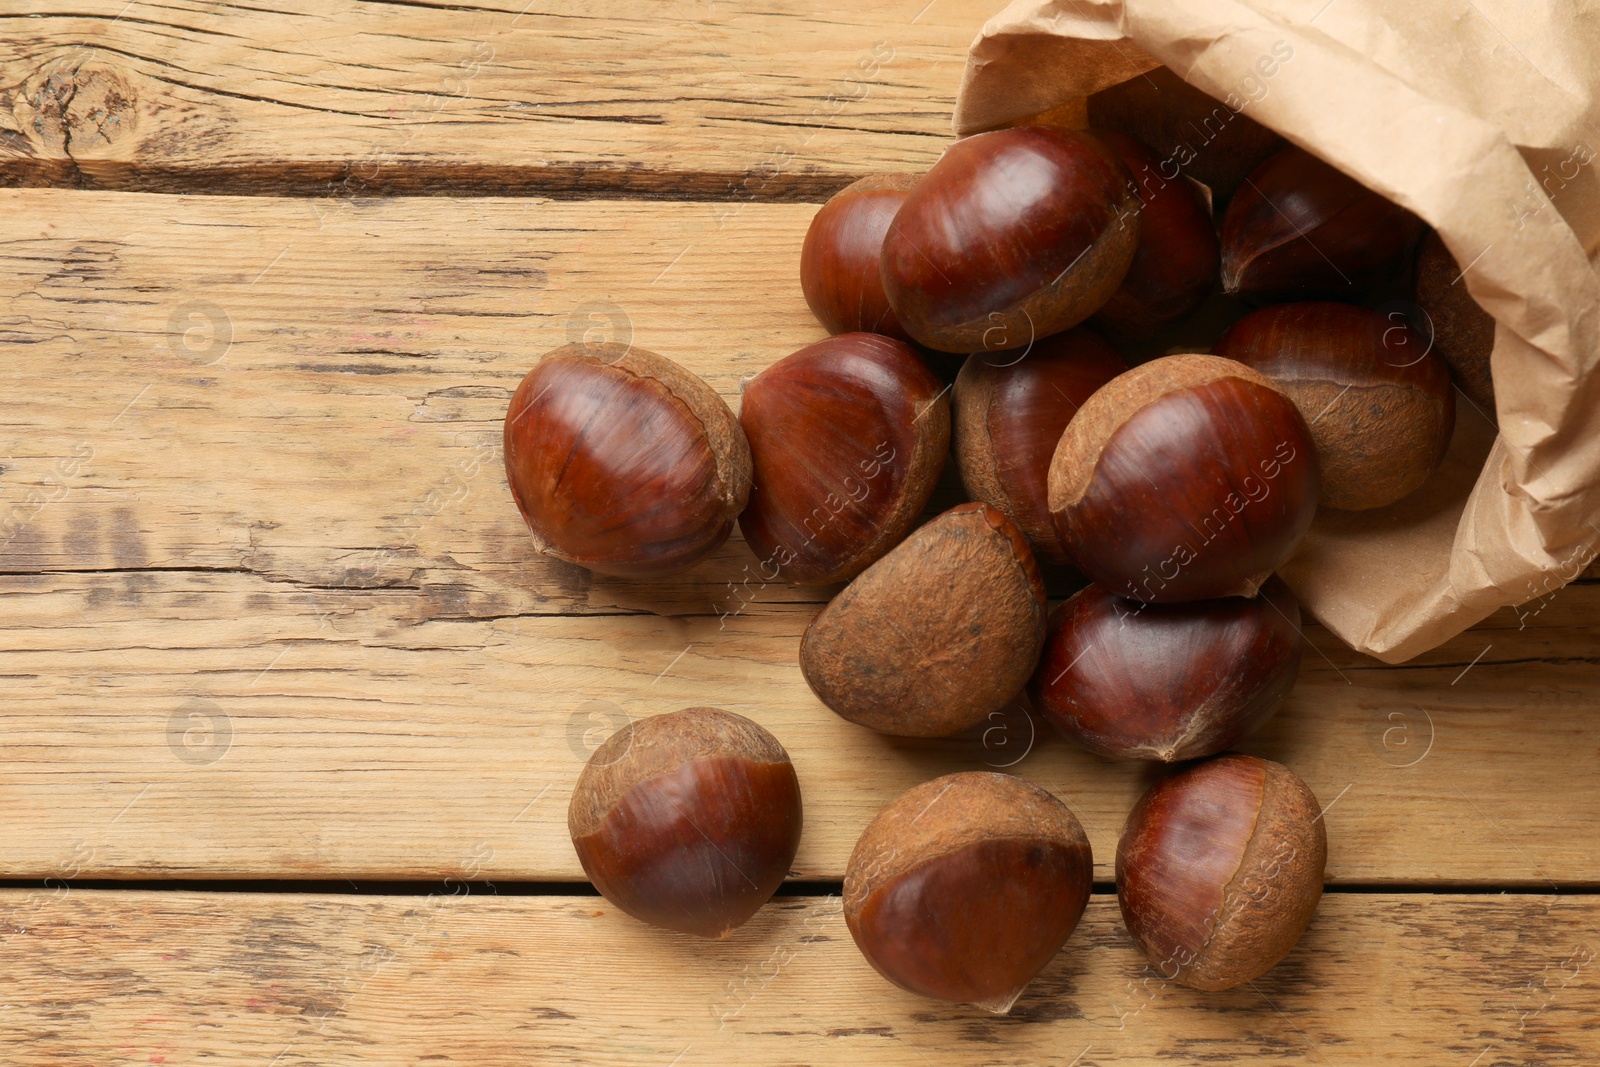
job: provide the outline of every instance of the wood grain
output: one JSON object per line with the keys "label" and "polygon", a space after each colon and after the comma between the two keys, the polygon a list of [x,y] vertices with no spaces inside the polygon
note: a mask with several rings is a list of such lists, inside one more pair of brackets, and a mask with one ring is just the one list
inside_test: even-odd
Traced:
{"label": "wood grain", "polygon": [[[667,582],[612,582],[535,556],[503,484],[497,442],[505,398],[537,354],[622,312],[635,341],[685,362],[736,404],[738,379],[819,335],[792,282],[807,205],[748,205],[717,227],[710,205],[483,200],[362,202],[320,216],[294,200],[19,190],[0,193],[0,389],[0,673],[8,711],[0,801],[9,823],[0,875],[40,878],[72,867],[85,877],[439,877],[465,848],[487,849],[486,874],[503,879],[579,878],[563,823],[568,792],[588,751],[625,719],[707,702],[741,711],[770,726],[794,755],[806,793],[808,827],[795,874],[837,879],[859,829],[899,790],[948,770],[1010,763],[1067,798],[1088,825],[1104,881],[1123,817],[1149,772],[1094,760],[1012,715],[961,742],[887,741],[836,719],[811,697],[796,667],[798,637],[826,591],[741,582],[752,559],[737,538],[691,574]],[[1600,884],[1600,814],[1582,789],[1551,788],[1600,769],[1591,723],[1600,692],[1590,631],[1600,587],[1581,584],[1508,612],[1404,668],[1385,668],[1342,649],[1316,626],[1301,683],[1287,711],[1246,748],[1290,763],[1329,805],[1332,879],[1357,884]]]}
{"label": "wood grain", "polygon": [[67,9],[39,0],[12,0],[0,7],[0,183],[350,197],[396,193],[471,196],[523,193],[763,200],[822,197],[871,169],[926,167],[951,137],[950,116],[968,44],[998,5],[990,0],[658,0],[642,4],[570,2],[526,6],[524,0],[442,3],[324,0],[300,10],[208,0],[82,0]]}
{"label": "wood grain", "polygon": [[570,1063],[664,1067],[677,1063],[986,1065],[1046,1063],[1079,1067],[1165,1063],[1586,1067],[1600,1058],[1597,964],[1600,904],[1594,897],[1329,895],[1297,949],[1273,971],[1236,991],[1205,994],[1169,984],[1148,968],[1122,929],[1114,898],[1096,895],[1079,930],[1005,1018],[904,993],[875,975],[853,946],[835,897],[779,899],[724,942],[707,942],[651,930],[615,912],[600,898],[482,896],[456,884],[430,897],[382,898],[74,891],[1,894],[0,1036],[13,1063],[204,1063],[245,1067],[387,1063],[495,1064]]}

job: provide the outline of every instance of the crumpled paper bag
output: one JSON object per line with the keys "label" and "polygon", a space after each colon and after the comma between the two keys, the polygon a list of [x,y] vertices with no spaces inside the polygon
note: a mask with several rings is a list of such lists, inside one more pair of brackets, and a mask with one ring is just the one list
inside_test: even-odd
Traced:
{"label": "crumpled paper bag", "polygon": [[1458,393],[1457,432],[1444,465],[1423,489],[1389,508],[1363,513],[1322,512],[1301,550],[1281,572],[1309,612],[1351,647],[1388,662],[1404,661],[1443,642],[1501,608],[1548,595],[1584,570],[1600,547],[1600,283],[1589,257],[1600,241],[1600,122],[1600,2],[1539,3],[1478,0],[1284,0],[1017,0],[987,24],[971,48],[953,122],[961,135],[1046,112],[1072,114],[1086,96],[1160,65],[1411,210],[1437,229],[1464,272],[1460,283],[1496,321],[1492,364],[1499,428]]}

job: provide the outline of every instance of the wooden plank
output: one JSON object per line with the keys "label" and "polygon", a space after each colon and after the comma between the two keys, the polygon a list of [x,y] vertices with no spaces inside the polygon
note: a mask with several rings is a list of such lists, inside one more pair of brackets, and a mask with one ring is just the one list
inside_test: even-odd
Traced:
{"label": "wooden plank", "polygon": [[1586,1067],[1600,1059],[1600,1003],[1596,975],[1600,905],[1594,897],[1329,895],[1309,930],[1285,962],[1252,984],[1220,994],[1171,986],[1148,968],[1122,929],[1113,897],[1095,896],[1078,931],[1005,1018],[912,996],[882,981],[856,952],[836,898],[789,898],[769,907],[727,941],[707,942],[656,932],[616,913],[599,898],[481,896],[457,886],[432,897],[391,898],[14,891],[0,894],[4,927],[0,1036],[15,1062],[98,1065],[114,1062],[309,1065],[389,1063],[666,1065],[690,1063],[984,1065],[1045,1063],[1078,1067],[1152,1063],[1339,1064]]}
{"label": "wooden plank", "polygon": [[527,7],[523,0],[445,4],[327,0],[300,11],[211,0],[83,0],[67,9],[41,0],[9,0],[0,11],[0,182],[159,190],[357,196],[397,192],[476,196],[514,191],[763,200],[823,196],[862,172],[929,165],[951,136],[950,115],[969,43],[998,5],[987,0],[661,0],[653,4],[569,2]]}
{"label": "wooden plank", "polygon": [[[0,196],[0,307],[4,307],[0,418],[0,670],[9,712],[0,805],[12,817],[0,875],[44,878],[82,857],[86,876],[431,877],[447,871],[464,843],[493,851],[485,869],[496,879],[577,878],[563,824],[567,794],[587,751],[624,718],[712,702],[765,721],[792,750],[807,790],[808,830],[795,873],[837,879],[859,828],[898,791],[943,771],[1011,762],[1030,730],[1020,718],[970,741],[925,745],[880,739],[836,719],[811,697],[795,665],[798,637],[824,591],[737,584],[751,557],[737,539],[689,576],[664,582],[616,582],[535,557],[502,483],[496,444],[505,397],[535,356],[594,323],[576,312],[594,300],[623,310],[635,341],[684,361],[736,403],[738,379],[818,335],[792,282],[806,205],[752,205],[717,224],[708,205],[419,200],[352,204],[318,218],[304,203],[264,198],[193,198],[27,190]],[[1288,711],[1248,748],[1292,764],[1330,804],[1331,878],[1351,883],[1600,884],[1600,816],[1580,790],[1550,788],[1596,771],[1592,622],[1600,588],[1583,584],[1533,601],[1403,668],[1387,669],[1344,650],[1315,626],[1302,683]],[[1088,824],[1105,879],[1121,819],[1146,780],[1139,768],[1106,766],[1056,741],[1042,741],[1016,769],[1065,795]],[[197,300],[221,311],[232,345],[213,347]]]}

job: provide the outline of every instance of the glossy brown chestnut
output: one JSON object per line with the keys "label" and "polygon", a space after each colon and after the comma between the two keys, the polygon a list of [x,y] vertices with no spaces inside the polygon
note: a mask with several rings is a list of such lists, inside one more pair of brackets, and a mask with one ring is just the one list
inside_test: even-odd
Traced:
{"label": "glossy brown chestnut", "polygon": [[1214,348],[1215,354],[1247,363],[1270,378],[1293,400],[1308,423],[1322,472],[1321,503],[1341,510],[1364,510],[1386,506],[1417,490],[1444,459],[1454,426],[1454,391],[1446,364],[1398,312],[1388,315],[1347,304],[1314,302],[1273,306],[1250,313],[1228,329]]}
{"label": "glossy brown chestnut", "polygon": [[1420,234],[1420,219],[1302,149],[1291,147],[1273,156],[1258,168],[1228,206],[1221,229],[1222,280],[1224,291],[1255,300],[1301,300],[1322,297],[1357,298],[1394,273]]}
{"label": "glossy brown chestnut", "polygon": [[953,388],[954,454],[967,495],[1001,510],[1018,525],[1041,560],[1060,567],[1070,562],[1049,514],[1047,487],[1048,468],[1062,433],[1077,409],[1098,389],[1128,368],[1121,355],[1092,329],[1081,327],[1040,340],[1025,351],[974,354],[965,361]]}
{"label": "glossy brown chestnut", "polygon": [[997,1014],[1007,1012],[1032,980],[1058,952],[1078,924],[1092,889],[1091,847],[1075,815],[1051,794],[1016,777],[995,773],[966,772],[944,776],[907,791],[882,810],[862,834],[848,862],[843,889],[845,920],[862,954],[881,975],[902,988],[929,997],[978,1005]]}
{"label": "glossy brown chestnut", "polygon": [[994,508],[975,502],[953,508],[927,523],[843,590],[809,625],[801,642],[800,663],[807,682],[825,705],[846,719],[885,734],[945,738],[974,726],[1020,693],[1036,663],[1045,636],[1046,594],[1033,554],[1016,525]]}
{"label": "glossy brown chestnut", "polygon": [[796,853],[802,829],[801,798],[796,774],[785,750],[769,732],[745,717],[703,706],[635,721],[624,726],[594,752],[579,778],[569,808],[569,830],[583,869],[598,891],[615,906],[645,923],[684,933],[720,939],[750,918],[784,881]]}
{"label": "glossy brown chestnut", "polygon": [[1145,604],[1120,598],[1092,583],[1052,612],[1045,650],[1028,689],[1033,705],[1060,733],[1092,752],[1109,758],[1178,761],[1214,755],[1234,745],[1272,716],[1295,683],[1303,650],[1298,603],[1286,586],[1274,576],[1254,598],[1232,597],[1179,604]]}
{"label": "glossy brown chestnut", "polygon": [[1282,765],[1250,756],[1227,755],[1195,765],[1154,785],[1131,811],[1119,843],[1116,870],[1119,901],[1126,926],[1151,963],[1166,977],[1204,991],[1229,989],[1262,975],[1286,956],[1308,926],[1321,896],[1326,858],[1326,835],[1317,800],[1301,779]]}
{"label": "glossy brown chestnut", "polygon": [[830,333],[875,332],[907,341],[911,339],[894,316],[884,292],[880,269],[881,249],[891,222],[918,177],[904,172],[864,176],[833,196],[814,216],[802,245],[800,274],[803,292],[813,314]]}
{"label": "glossy brown chestnut", "polygon": [[1280,136],[1241,113],[1249,100],[1264,91],[1267,79],[1276,76],[1280,62],[1293,56],[1281,45],[1258,60],[1259,79],[1253,76],[1240,84],[1241,93],[1222,102],[1185,82],[1169,69],[1162,66],[1090,96],[1087,101],[1087,116],[1090,127],[1119,131],[1150,145],[1162,159],[1160,174],[1170,179],[1180,172],[1208,186],[1219,205],[1233,196],[1248,174],[1286,144]]}
{"label": "glossy brown chestnut", "polygon": [[1461,389],[1476,407],[1491,421],[1497,420],[1490,356],[1494,346],[1494,320],[1472,297],[1456,261],[1435,231],[1430,230],[1420,245],[1417,259],[1415,301],[1426,317],[1431,328],[1434,349],[1448,362]]}
{"label": "glossy brown chestnut", "polygon": [[1219,247],[1209,205],[1193,183],[1181,175],[1163,177],[1162,159],[1149,146],[1125,134],[1107,130],[1090,130],[1093,135],[1113,151],[1132,174],[1142,204],[1139,241],[1132,264],[1119,287],[1089,322],[1117,340],[1145,340],[1187,318],[1199,308],[1217,285],[1219,270]]}
{"label": "glossy brown chestnut", "polygon": [[672,361],[631,345],[574,343],[552,350],[527,374],[510,400],[504,426],[504,454],[509,488],[541,551],[600,573],[629,576],[656,576],[689,568],[724,542],[747,499],[751,462],[748,445],[732,411],[704,381]]}
{"label": "glossy brown chestnut", "polygon": [[1161,358],[1128,371],[1091,396],[1068,425],[1053,457],[1049,477],[1049,509],[1077,569],[1115,594],[1149,602],[1177,602],[1235,595],[1250,596],[1294,552],[1316,513],[1319,477],[1313,442],[1304,420],[1286,393],[1258,372],[1235,361],[1207,355],[1186,354]]}
{"label": "glossy brown chestnut", "polygon": [[760,578],[819,585],[851,579],[901,541],[921,514],[940,476],[948,450],[950,419],[946,389],[907,344],[872,333],[848,333],[827,338],[778,361],[744,384],[740,421],[752,450],[754,484],[739,526],[760,562]]}
{"label": "glossy brown chestnut", "polygon": [[1109,149],[1084,133],[1037,125],[982,133],[954,142],[909,193],[884,240],[881,266],[885,292],[900,324],[920,343],[938,350],[963,353],[1021,348],[1037,339],[1074,326],[1098,311],[1120,284],[1131,263],[1138,240],[1140,204],[1126,169]]}

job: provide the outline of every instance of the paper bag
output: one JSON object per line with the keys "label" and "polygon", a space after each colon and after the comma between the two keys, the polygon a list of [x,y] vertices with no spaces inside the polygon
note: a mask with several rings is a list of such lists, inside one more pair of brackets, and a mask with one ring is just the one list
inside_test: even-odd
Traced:
{"label": "paper bag", "polygon": [[1322,511],[1299,553],[1281,572],[1311,614],[1351,647],[1389,662],[1408,660],[1505,607],[1549,596],[1591,563],[1600,544],[1600,284],[1589,256],[1600,242],[1600,96],[1600,2],[1491,4],[1483,0],[1315,0],[1274,3],[1267,0],[1019,0],[989,22],[972,46],[955,113],[956,133],[972,133],[1043,112],[1072,114],[1086,96],[1160,65],[1414,212],[1437,229],[1464,273],[1460,283],[1496,321],[1492,365],[1499,429],[1462,399],[1450,454],[1424,489],[1388,508],[1362,513]]}

